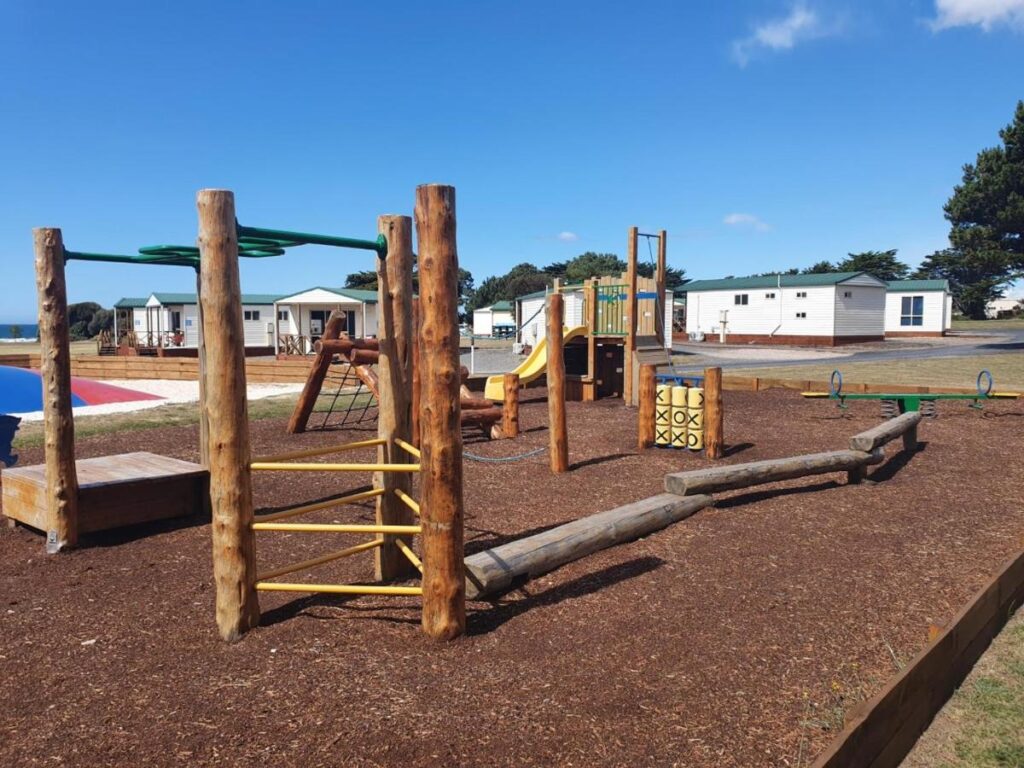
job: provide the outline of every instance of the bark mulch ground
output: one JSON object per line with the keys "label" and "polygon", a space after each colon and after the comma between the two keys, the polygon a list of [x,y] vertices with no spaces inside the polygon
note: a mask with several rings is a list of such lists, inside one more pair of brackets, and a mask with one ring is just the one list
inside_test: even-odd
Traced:
{"label": "bark mulch ground", "polygon": [[[1024,521],[1020,441],[1024,406],[1011,401],[977,411],[952,403],[921,427],[922,450],[907,462],[890,446],[890,460],[872,472],[873,483],[847,487],[839,474],[722,495],[716,506],[654,535],[580,560],[492,603],[470,603],[468,637],[436,645],[419,634],[417,600],[261,594],[262,626],[235,645],[221,643],[214,628],[209,528],[193,519],[96,537],[67,556],[46,557],[40,535],[23,529],[0,531],[0,762],[4,765],[377,765],[805,766],[841,726],[844,712],[875,691],[926,643],[928,626],[946,622],[1020,544]],[[551,476],[544,455],[513,463],[465,462],[468,552],[660,492],[665,472],[704,465],[702,457],[666,450],[635,451],[635,412],[608,401],[569,405],[572,472]],[[845,447],[849,436],[879,421],[878,405],[860,402],[844,414],[827,402],[806,402],[793,392],[725,393],[728,463]],[[351,491],[368,481],[362,476],[263,473],[254,484],[258,507],[270,509]],[[196,428],[172,427],[81,439],[79,457],[143,449],[187,459],[196,457]],[[525,433],[519,441],[466,441],[469,453],[494,457],[521,453],[547,443],[544,392],[530,390],[521,412]],[[258,540],[261,566],[293,561],[340,546],[341,537],[266,533]],[[286,436],[279,420],[253,423],[254,450],[261,453],[356,439],[366,430]],[[372,578],[372,557],[366,555],[330,564],[298,579],[346,582]],[[372,520],[371,505],[311,515],[312,520]],[[40,461],[40,449],[24,450],[22,463]]]}

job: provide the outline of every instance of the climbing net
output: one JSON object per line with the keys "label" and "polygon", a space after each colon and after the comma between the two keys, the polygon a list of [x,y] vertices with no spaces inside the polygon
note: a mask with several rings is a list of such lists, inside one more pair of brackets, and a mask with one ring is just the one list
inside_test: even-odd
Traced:
{"label": "climbing net", "polygon": [[372,424],[377,421],[379,414],[379,403],[377,397],[354,371],[354,367],[345,361],[336,361],[331,364],[318,397],[313,413],[324,416],[317,430],[339,429],[365,423]]}

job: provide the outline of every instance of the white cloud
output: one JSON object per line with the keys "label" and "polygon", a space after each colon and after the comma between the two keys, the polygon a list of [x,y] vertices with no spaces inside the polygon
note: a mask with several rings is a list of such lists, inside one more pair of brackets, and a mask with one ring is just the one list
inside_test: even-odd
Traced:
{"label": "white cloud", "polygon": [[766,232],[771,230],[771,226],[754,214],[735,212],[727,215],[723,219],[723,223],[729,226],[741,229],[750,229],[759,232]]}
{"label": "white cloud", "polygon": [[741,66],[746,66],[753,57],[762,52],[790,50],[800,43],[838,34],[842,31],[842,23],[838,19],[826,20],[815,10],[803,3],[797,3],[791,7],[789,14],[783,17],[766,21],[756,25],[749,36],[733,41],[732,46],[733,59]]}
{"label": "white cloud", "polygon": [[987,31],[1003,23],[1024,30],[1024,0],[936,0],[936,18],[931,22],[933,30],[940,30],[963,26],[978,26]]}
{"label": "white cloud", "polygon": [[570,231],[561,231],[557,236],[557,240],[564,242],[575,242],[579,240],[579,236],[575,233]]}

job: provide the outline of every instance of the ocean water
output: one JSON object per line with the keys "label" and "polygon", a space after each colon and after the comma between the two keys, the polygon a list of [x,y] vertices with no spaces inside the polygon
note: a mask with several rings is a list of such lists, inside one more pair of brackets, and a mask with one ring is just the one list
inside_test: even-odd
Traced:
{"label": "ocean water", "polygon": [[[0,324],[0,342],[23,341],[35,341],[38,336],[38,325],[34,323],[22,323],[18,324]],[[15,325],[20,326],[21,332],[17,338],[12,335],[12,329]]]}

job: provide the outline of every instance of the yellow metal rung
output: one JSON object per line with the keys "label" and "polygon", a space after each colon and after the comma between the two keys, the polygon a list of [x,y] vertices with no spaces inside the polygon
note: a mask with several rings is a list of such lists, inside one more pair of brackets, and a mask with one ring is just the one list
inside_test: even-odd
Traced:
{"label": "yellow metal rung", "polygon": [[348,504],[363,500],[380,496],[385,493],[385,489],[375,489],[367,491],[309,504],[255,517],[256,522],[269,522],[292,517],[302,514],[345,504]]}
{"label": "yellow metal rung", "polygon": [[415,500],[401,489],[395,488],[394,493],[418,516],[420,516],[420,506]]}
{"label": "yellow metal rung", "polygon": [[417,459],[421,459],[421,451],[413,445],[400,438],[393,438],[394,443],[411,455]]}
{"label": "yellow metal rung", "polygon": [[258,523],[252,523],[252,531],[267,531],[313,533],[350,533],[412,535],[419,534],[422,529],[417,525],[389,525],[367,524],[324,524],[302,523]]}
{"label": "yellow metal rung", "polygon": [[403,553],[422,575],[423,569],[422,563],[420,560],[412,550],[402,539],[399,538],[394,540],[396,544]]}
{"label": "yellow metal rung", "polygon": [[384,539],[376,539],[294,564],[279,567],[258,575],[256,581],[265,581],[283,575],[314,567],[365,551],[379,547],[384,544]]}
{"label": "yellow metal rung", "polygon": [[258,591],[303,592],[337,594],[370,595],[409,596],[423,595],[422,587],[343,585],[265,582],[257,582],[255,586]]}
{"label": "yellow metal rung", "polygon": [[801,392],[801,395],[806,398],[825,398],[830,397],[830,393],[824,392]]}
{"label": "yellow metal rung", "polygon": [[377,472],[420,472],[420,464],[399,464],[377,463],[355,464],[327,463],[296,463],[274,462],[254,462],[250,464],[250,469],[254,471],[274,471],[351,472],[366,471]]}
{"label": "yellow metal rung", "polygon": [[283,453],[265,457],[254,458],[253,463],[272,463],[286,461],[292,459],[310,457],[342,452],[348,450],[381,445],[386,444],[387,440],[383,438],[374,438],[335,446],[306,449]]}

